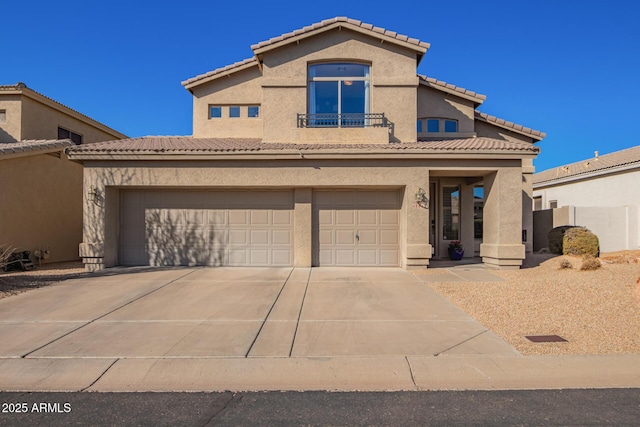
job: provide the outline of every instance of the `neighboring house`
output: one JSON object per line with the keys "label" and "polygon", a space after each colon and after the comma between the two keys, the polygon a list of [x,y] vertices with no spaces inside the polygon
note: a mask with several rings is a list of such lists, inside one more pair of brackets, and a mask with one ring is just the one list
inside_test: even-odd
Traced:
{"label": "neighboring house", "polygon": [[42,252],[48,251],[43,262],[78,260],[78,246],[82,239],[82,165],[68,160],[64,151],[68,146],[127,137],[120,133],[29,88],[22,83],[9,86],[0,86],[0,188],[0,246],[11,245],[21,251]]}
{"label": "neighboring house", "polygon": [[[349,266],[427,266],[431,257],[445,257],[449,241],[461,239],[471,257],[476,245],[484,262],[498,267],[517,268],[533,245],[522,236],[532,234],[531,182],[532,162],[540,150],[532,144],[546,136],[542,133],[477,111],[485,96],[415,73],[430,44],[348,18],[333,18],[252,46],[252,58],[186,80],[183,84],[193,95],[193,137],[148,137],[93,144],[69,149],[69,156],[85,165],[85,195],[94,187],[100,201],[85,201],[85,233],[80,252],[89,271],[117,265]],[[474,189],[484,186],[483,231],[480,242],[474,239]]]}
{"label": "neighboring house", "polygon": [[548,246],[547,233],[551,228],[563,225],[574,225],[585,226],[597,234],[600,240],[601,252],[640,248],[640,146],[630,148],[604,155],[595,154],[592,158],[540,172],[533,175],[535,231],[534,243],[536,251]]}

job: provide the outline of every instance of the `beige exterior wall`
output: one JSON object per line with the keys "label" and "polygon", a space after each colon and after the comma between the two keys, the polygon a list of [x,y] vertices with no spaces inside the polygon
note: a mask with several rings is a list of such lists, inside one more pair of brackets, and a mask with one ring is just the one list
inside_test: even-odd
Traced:
{"label": "beige exterior wall", "polygon": [[0,110],[4,110],[6,114],[6,118],[5,122],[0,122],[0,143],[7,142],[16,142],[22,140],[22,129],[21,125],[22,117],[22,112],[20,100],[20,95],[5,95],[0,97]]}
{"label": "beige exterior wall", "polygon": [[337,188],[366,189],[405,189],[402,203],[401,236],[402,265],[427,265],[432,250],[428,242],[428,210],[414,204],[417,188],[428,188],[429,169],[416,161],[395,162],[377,161],[275,161],[264,160],[258,163],[248,161],[190,162],[122,162],[107,164],[85,163],[84,195],[88,193],[90,186],[95,186],[101,198],[97,203],[84,199],[84,235],[80,251],[89,269],[117,265],[117,230],[119,210],[114,202],[118,188],[138,187],[147,189],[162,188],[216,189],[245,188],[249,186],[253,189],[284,188],[295,190],[295,210],[294,265],[299,266],[311,266],[311,190]]}
{"label": "beige exterior wall", "polygon": [[532,138],[503,128],[480,120],[475,120],[475,131],[478,136],[499,139],[514,142],[520,142],[533,143],[537,141]]}
{"label": "beige exterior wall", "polygon": [[429,118],[448,119],[458,120],[458,132],[454,133],[428,133],[426,120],[423,123],[423,132],[419,133],[417,137],[442,138],[463,138],[475,136],[474,117],[474,102],[421,85],[418,87],[417,98],[417,118],[422,120]]}
{"label": "beige exterior wall", "polygon": [[[257,65],[248,69],[240,71],[193,88],[193,137],[224,137],[247,138],[262,138],[262,126],[263,105],[261,82],[261,73]],[[250,105],[260,105],[260,118],[247,118],[247,112],[246,107]],[[209,106],[223,106],[223,118],[209,118]],[[228,106],[241,106],[241,118],[228,118]]]}
{"label": "beige exterior wall", "polygon": [[44,262],[70,261],[78,259],[77,246],[82,237],[82,166],[66,159],[64,155],[62,159],[54,155],[42,154],[38,155],[4,159],[0,161],[0,201],[0,245],[10,244],[21,250],[34,251],[41,248],[50,250],[50,258]]}

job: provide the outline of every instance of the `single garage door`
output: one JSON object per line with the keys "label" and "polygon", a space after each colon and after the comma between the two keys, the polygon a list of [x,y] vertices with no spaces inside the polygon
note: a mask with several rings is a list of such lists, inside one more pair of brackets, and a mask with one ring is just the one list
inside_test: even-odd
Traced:
{"label": "single garage door", "polygon": [[122,192],[121,200],[119,260],[121,265],[144,265],[161,266],[184,265],[234,266],[290,266],[293,262],[293,191],[173,191],[132,190]]}
{"label": "single garage door", "polygon": [[400,266],[399,238],[399,224],[401,200],[401,192],[396,190],[358,191],[323,190],[314,192],[313,208],[314,246],[314,265],[325,266]]}

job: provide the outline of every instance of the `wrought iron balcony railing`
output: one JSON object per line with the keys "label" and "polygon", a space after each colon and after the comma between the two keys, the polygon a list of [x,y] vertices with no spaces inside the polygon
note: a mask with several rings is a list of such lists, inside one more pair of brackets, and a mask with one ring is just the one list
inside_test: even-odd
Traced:
{"label": "wrought iron balcony railing", "polygon": [[388,127],[388,120],[383,113],[343,113],[341,114],[297,114],[297,124],[298,128],[336,128],[343,127],[347,128],[368,127]]}

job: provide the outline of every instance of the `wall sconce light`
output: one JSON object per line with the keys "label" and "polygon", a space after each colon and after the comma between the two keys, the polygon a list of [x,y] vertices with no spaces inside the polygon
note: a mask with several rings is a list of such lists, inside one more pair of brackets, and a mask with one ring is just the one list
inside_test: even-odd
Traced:
{"label": "wall sconce light", "polygon": [[427,196],[426,191],[422,188],[418,188],[415,195],[415,199],[417,204],[422,207],[427,208],[429,207],[429,200]]}
{"label": "wall sconce light", "polygon": [[96,188],[92,185],[91,185],[89,190],[87,194],[88,198],[89,201],[95,203],[98,197],[98,193]]}

